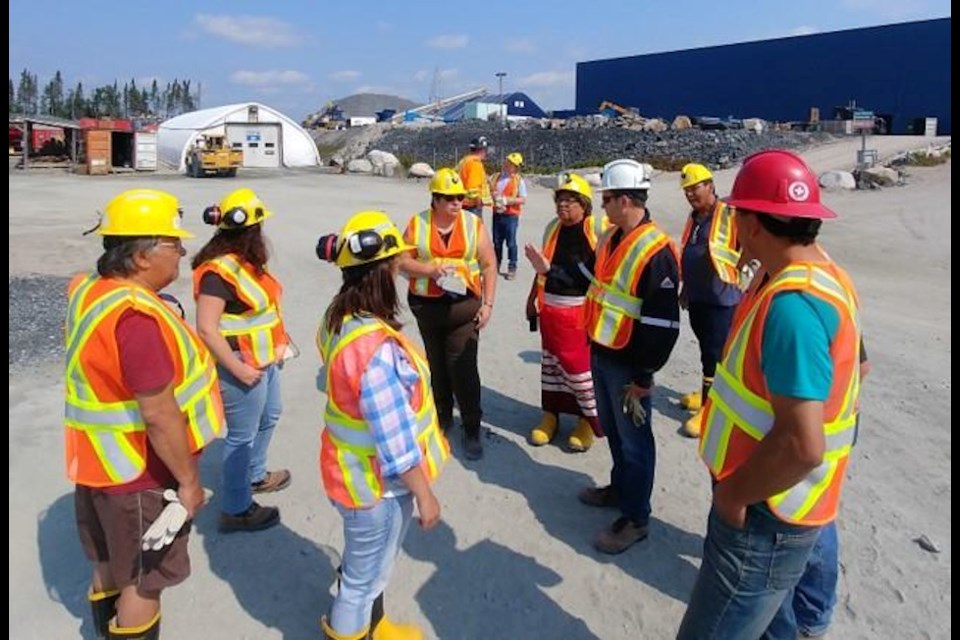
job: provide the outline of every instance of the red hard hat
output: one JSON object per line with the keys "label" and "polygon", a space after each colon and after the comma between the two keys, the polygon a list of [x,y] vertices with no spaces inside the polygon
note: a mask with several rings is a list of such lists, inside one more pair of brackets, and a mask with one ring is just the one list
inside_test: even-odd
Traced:
{"label": "red hard hat", "polygon": [[817,177],[799,156],[784,150],[767,150],[749,156],[736,176],[731,195],[724,199],[732,207],[786,217],[825,219],[838,217],[835,213],[821,203]]}

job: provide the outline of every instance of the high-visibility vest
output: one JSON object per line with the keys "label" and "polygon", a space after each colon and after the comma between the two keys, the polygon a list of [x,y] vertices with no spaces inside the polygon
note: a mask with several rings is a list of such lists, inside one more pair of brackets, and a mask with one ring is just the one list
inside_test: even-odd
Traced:
{"label": "high-visibility vest", "polygon": [[93,487],[105,487],[125,484],[138,478],[146,468],[147,444],[146,425],[134,394],[123,382],[116,332],[118,321],[127,310],[134,310],[156,319],[174,366],[173,390],[176,402],[187,418],[188,441],[191,452],[197,452],[217,436],[224,423],[224,412],[213,358],[194,331],[153,291],[131,282],[105,278],[91,274],[76,276],[69,285],[66,324],[65,426],[67,476],[76,484]]}
{"label": "high-visibility vest", "polygon": [[492,199],[485,169],[482,161],[476,154],[468,153],[457,163],[456,170],[460,176],[464,186],[468,193],[466,198],[463,202],[463,206],[467,208],[475,208],[484,205],[488,206],[492,204]]}
{"label": "high-visibility vest", "polygon": [[[452,267],[466,283],[468,288],[476,297],[481,298],[481,287],[480,266],[478,258],[478,246],[482,231],[482,221],[476,215],[460,213],[454,224],[449,242],[444,243],[433,221],[432,208],[414,215],[409,222],[405,236],[408,243],[416,247],[417,259],[427,262],[437,259],[445,266]],[[431,277],[415,277],[410,279],[409,287],[411,292],[417,295],[428,297],[440,297],[445,293]]]}
{"label": "high-visibility vest", "polygon": [[[717,200],[712,216],[708,239],[708,252],[715,271],[722,282],[735,285],[739,284],[739,273],[737,267],[740,256],[738,244],[736,226],[732,209],[727,207],[724,202]],[[684,250],[691,235],[693,225],[693,213],[688,218],[682,234],[681,244]]]}
{"label": "high-visibility vest", "polygon": [[339,332],[330,335],[324,324],[318,333],[317,341],[326,369],[326,389],[328,397],[324,417],[325,427],[321,435],[320,470],[325,490],[329,498],[349,508],[364,508],[376,504],[383,495],[384,487],[377,456],[375,437],[361,415],[360,406],[362,376],[369,363],[385,341],[393,338],[420,375],[410,399],[416,422],[415,438],[422,452],[421,469],[431,483],[439,474],[450,454],[449,444],[440,430],[431,388],[429,366],[416,347],[401,334],[376,317],[347,315]]}
{"label": "high-visibility vest", "polygon": [[[610,225],[606,215],[586,215],[582,222],[583,232],[591,249],[596,249],[598,239]],[[542,242],[542,252],[547,259],[552,261],[555,254],[557,240],[561,224],[558,218],[554,218],[546,225]],[[546,279],[546,275],[538,274],[536,278],[538,307],[542,310],[544,302]]]}
{"label": "high-visibility vest", "polygon": [[611,252],[611,240],[618,228],[612,227],[603,233],[598,242],[595,271],[587,292],[584,308],[585,325],[590,339],[594,342],[612,349],[622,349],[629,343],[635,322],[640,321],[643,300],[633,295],[640,278],[651,258],[663,247],[668,247],[677,255],[676,247],[670,239],[653,221],[637,226],[622,238],[618,246]]}
{"label": "high-visibility vest", "polygon": [[[519,174],[507,175],[500,173],[492,179],[491,188],[495,196],[501,196],[505,198],[516,198],[520,191],[520,186],[522,179]],[[514,203],[506,205],[501,213],[505,215],[509,215],[520,216],[523,204]],[[502,191],[499,190],[499,182],[502,177],[506,177],[507,181]]]}
{"label": "high-visibility vest", "polygon": [[234,254],[226,254],[210,260],[197,267],[193,274],[194,294],[195,300],[200,294],[200,284],[204,275],[211,272],[217,274],[234,288],[238,298],[250,308],[242,314],[222,313],[218,328],[222,336],[235,338],[245,362],[257,368],[263,368],[279,360],[282,356],[282,351],[289,343],[280,311],[282,288],[278,280],[266,271],[258,275],[253,266]]}
{"label": "high-visibility vest", "polygon": [[796,485],[766,500],[774,515],[785,521],[806,526],[823,525],[835,518],[850,452],[854,440],[860,383],[859,363],[860,327],[857,297],[851,281],[845,272],[831,262],[795,262],[774,275],[764,287],[750,291],[739,305],[705,406],[699,452],[714,478],[720,482],[747,461],[774,426],[774,415],[761,364],[763,330],[774,295],[786,291],[802,291],[832,305],[841,320],[830,347],[834,373],[829,394],[824,404],[824,431],[826,446],[823,462]]}

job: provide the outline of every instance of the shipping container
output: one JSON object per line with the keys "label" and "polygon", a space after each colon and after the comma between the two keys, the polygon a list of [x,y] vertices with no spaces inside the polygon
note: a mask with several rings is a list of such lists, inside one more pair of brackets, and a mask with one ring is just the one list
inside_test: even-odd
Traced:
{"label": "shipping container", "polygon": [[90,175],[105,175],[111,172],[111,134],[109,130],[97,129],[87,129],[84,133],[86,156],[87,173]]}
{"label": "shipping container", "polygon": [[134,156],[134,166],[137,171],[153,171],[157,170],[157,133],[141,131],[134,134],[135,145]]}

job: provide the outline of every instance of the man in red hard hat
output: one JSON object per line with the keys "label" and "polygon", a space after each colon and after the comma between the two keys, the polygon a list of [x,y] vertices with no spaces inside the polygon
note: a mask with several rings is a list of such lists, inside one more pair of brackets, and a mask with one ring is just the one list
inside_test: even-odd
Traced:
{"label": "man in red hard hat", "polygon": [[857,296],[849,276],[821,250],[815,241],[823,221],[837,215],[821,203],[816,175],[793,153],[773,149],[748,157],[737,176],[727,204],[736,209],[737,231],[743,249],[762,263],[765,273],[738,305],[713,386],[706,400],[699,451],[712,476],[714,488],[701,569],[677,638],[796,638],[797,627],[784,603],[798,582],[823,527],[835,519],[854,436],[859,404],[861,339]]}

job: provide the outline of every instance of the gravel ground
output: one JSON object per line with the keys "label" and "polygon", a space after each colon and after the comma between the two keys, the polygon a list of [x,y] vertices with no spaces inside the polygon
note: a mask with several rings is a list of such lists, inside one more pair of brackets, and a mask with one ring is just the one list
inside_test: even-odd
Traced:
{"label": "gravel ground", "polygon": [[66,303],[66,287],[70,278],[51,276],[29,276],[9,278],[9,369],[22,368],[63,357],[64,349],[63,329]]}

